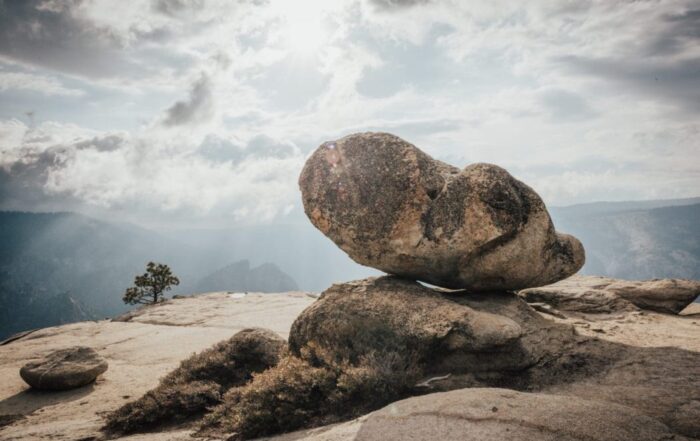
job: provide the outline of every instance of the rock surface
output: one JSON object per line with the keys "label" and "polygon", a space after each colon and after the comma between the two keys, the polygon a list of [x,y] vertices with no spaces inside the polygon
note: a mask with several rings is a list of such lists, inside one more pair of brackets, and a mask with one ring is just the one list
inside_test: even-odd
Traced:
{"label": "rock surface", "polygon": [[[572,412],[565,424],[574,428],[581,421],[589,422],[590,437],[569,439],[597,440],[596,426],[608,428],[612,435],[623,429],[641,439],[664,431],[644,418],[652,418],[672,432],[665,438],[680,441],[700,437],[700,412],[697,393],[700,388],[700,320],[697,315],[682,316],[643,311],[624,311],[614,314],[566,315],[564,319],[535,313],[517,296],[491,295],[445,295],[483,313],[501,314],[520,326],[522,333],[517,343],[530,350],[532,366],[524,371],[505,371],[492,378],[489,371],[432,382],[428,392],[464,385],[470,376],[475,376],[475,385],[535,391],[530,393],[498,390],[512,397],[502,397],[490,404],[483,400],[488,419],[472,421],[466,433],[495,433],[498,440],[519,440],[520,431],[533,435],[529,439],[546,439],[548,432],[534,433],[535,427],[553,428],[567,416],[556,411],[559,406]],[[86,322],[39,330],[0,348],[0,440],[57,440],[100,439],[103,416],[156,386],[160,378],[177,367],[180,362],[249,326],[268,327],[286,338],[293,320],[315,300],[303,293],[248,295],[242,298],[220,293],[173,300],[133,315],[129,322]],[[97,379],[95,387],[47,394],[28,389],[18,374],[19,368],[38,353],[45,353],[71,345],[90,345],[110,362],[109,370]],[[423,417],[426,424],[459,425],[469,422],[456,417],[463,401],[466,415],[478,411],[478,398],[486,388],[409,398],[406,403],[422,400],[437,409],[443,401],[445,415],[415,412],[409,407],[387,406],[378,422],[365,425],[368,415],[347,423],[274,437],[274,441],[309,440],[349,440],[361,433],[365,440],[377,435],[392,408],[411,416],[383,426],[388,430],[401,420],[406,426]],[[125,437],[125,441],[191,441],[191,429],[183,427]],[[578,403],[596,403],[610,410],[606,415]],[[618,426],[622,414],[635,423],[627,427]],[[560,349],[549,356],[533,350],[537,348]],[[509,382],[509,377],[521,377],[528,371],[531,377]],[[510,405],[516,406],[508,418],[502,418]],[[648,429],[643,435],[633,432],[638,427]],[[624,405],[627,414],[616,411]],[[525,420],[535,425],[519,424]]]}
{"label": "rock surface", "polygon": [[[302,439],[309,441],[382,441],[387,440],[510,441],[653,441],[672,440],[680,441],[684,438],[673,434],[665,425],[628,407],[597,401],[567,396],[516,392],[511,390],[491,388],[470,388],[410,398],[396,402],[354,421],[323,430],[310,431]],[[299,439],[297,434],[290,434],[289,439]],[[280,441],[288,438],[280,437]]]}
{"label": "rock surface", "polygon": [[107,371],[108,367],[107,361],[103,358],[92,348],[83,346],[76,346],[55,351],[50,353],[40,360],[27,363],[20,370],[20,375],[24,381],[35,389],[44,390],[67,390],[77,388],[94,382],[97,376]]}
{"label": "rock surface", "polygon": [[512,290],[545,285],[572,275],[583,265],[585,259],[582,244],[572,236],[556,233],[544,203],[534,191],[501,168],[490,164],[472,164],[461,170],[432,158],[408,142],[387,133],[358,133],[320,146],[306,162],[299,180],[305,211],[312,223],[357,262],[390,273],[448,288],[465,288],[473,291]]}
{"label": "rock surface", "polygon": [[[596,336],[606,331],[597,327],[592,336],[580,335],[567,319],[554,322],[543,318],[516,295],[508,292],[470,293],[466,291],[449,291],[425,287],[415,282],[391,276],[335,285],[323,293],[319,300],[301,314],[292,327],[290,334],[290,350],[313,363],[332,366],[339,358],[353,361],[363,354],[380,353],[410,354],[405,363],[413,363],[424,377],[427,390],[442,391],[471,387],[506,387],[518,390],[557,394],[623,405],[666,426],[672,433],[700,438],[700,401],[695,391],[700,390],[700,353],[665,347],[643,348],[601,340]],[[693,334],[700,339],[700,333],[696,328]]]}
{"label": "rock surface", "polygon": [[691,280],[677,279],[658,279],[643,281],[631,281],[595,276],[584,276],[576,275],[548,286],[522,290],[519,294],[529,302],[540,302],[548,304],[557,309],[564,311],[588,313],[607,313],[643,309],[672,314],[678,314],[696,299],[700,294],[700,282]]}
{"label": "rock surface", "polygon": [[[449,360],[480,354],[483,358],[504,352],[516,352],[512,346],[524,333],[519,324],[505,316],[477,310],[449,299],[447,294],[412,281],[394,276],[386,276],[334,285],[323,293],[318,301],[304,311],[292,325],[289,342],[292,353],[331,364],[339,358],[354,364],[360,357],[374,353],[394,353],[398,356],[415,359],[416,363],[429,364],[439,371],[443,363],[454,364]],[[464,370],[493,367],[493,363],[482,362],[460,365]],[[523,359],[505,361],[508,368],[522,367]]]}
{"label": "rock surface", "polygon": [[[102,417],[156,387],[161,379],[194,353],[200,352],[246,328],[257,326],[269,328],[286,340],[292,322],[314,299],[301,291],[281,294],[250,294],[241,297],[223,293],[206,294],[168,301],[151,308],[145,308],[134,314],[128,322],[112,322],[108,320],[82,322],[39,330],[0,348],[0,415],[25,416],[0,429],[0,440],[70,440],[101,438],[100,428],[106,423]],[[29,388],[18,374],[20,367],[39,353],[45,353],[74,345],[91,345],[109,362],[109,370],[97,378],[94,386],[47,394]],[[189,431],[166,432],[134,436],[126,439],[155,441],[190,440]]]}

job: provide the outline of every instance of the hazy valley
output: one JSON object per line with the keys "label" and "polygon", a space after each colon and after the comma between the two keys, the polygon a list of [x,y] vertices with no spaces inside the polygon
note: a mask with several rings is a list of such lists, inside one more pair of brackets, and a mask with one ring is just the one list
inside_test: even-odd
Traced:
{"label": "hazy valley", "polygon": [[[71,213],[30,213],[4,212],[0,215],[0,315],[0,339],[21,330],[117,315],[127,309],[121,299],[124,290],[149,260],[167,263],[182,282],[170,294],[187,294],[220,290],[270,292],[301,290],[319,292],[338,281],[376,275],[377,271],[355,263],[308,223],[260,226],[226,230],[188,230],[160,233],[126,224],[114,224]],[[557,229],[579,236],[586,249],[588,259],[581,273],[628,279],[647,279],[668,277],[698,279],[700,274],[700,198],[689,199],[635,202],[599,203],[550,208]]]}

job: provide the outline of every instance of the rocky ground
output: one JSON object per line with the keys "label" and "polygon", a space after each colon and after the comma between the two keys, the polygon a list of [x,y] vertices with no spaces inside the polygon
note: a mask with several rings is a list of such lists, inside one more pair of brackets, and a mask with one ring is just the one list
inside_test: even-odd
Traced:
{"label": "rocky ground", "polygon": [[[267,327],[286,339],[293,319],[315,299],[299,291],[281,294],[241,294],[216,293],[171,300],[164,304],[144,309],[126,321],[107,321],[83,322],[38,330],[20,339],[0,346],[0,422],[0,440],[87,440],[100,436],[99,429],[103,423],[102,415],[136,398],[157,385],[160,378],[173,369],[185,358],[231,336],[243,328],[257,326]],[[18,374],[22,365],[49,352],[75,345],[93,346],[109,363],[109,369],[91,386],[63,392],[43,392],[30,390]],[[154,434],[145,437],[137,436],[133,439],[174,439],[172,434]]]}
{"label": "rocky ground", "polygon": [[[600,376],[556,385],[531,393],[500,388],[472,388],[433,393],[400,401],[353,421],[279,436],[271,439],[282,440],[462,439],[468,433],[471,439],[548,439],[605,440],[620,439],[622,429],[629,440],[696,439],[700,414],[700,393],[697,389],[700,365],[691,363],[700,353],[700,305],[692,304],[678,316],[634,308],[602,313],[562,311],[536,304],[544,319],[573,326],[581,336],[611,343],[611,347],[649,348],[628,357]],[[118,321],[85,322],[39,330],[0,346],[0,440],[83,440],[100,439],[104,415],[156,386],[159,379],[194,352],[200,351],[246,327],[257,326],[269,328],[286,339],[294,319],[316,299],[307,293],[294,292],[279,294],[242,294],[214,293],[173,300],[161,305],[143,309]],[[17,373],[22,365],[51,351],[74,345],[91,346],[109,361],[109,370],[90,386],[63,392],[42,392],[30,390]],[[125,437],[129,440],[192,440],[188,428],[178,427]],[[689,389],[670,414],[665,407],[673,388],[680,386]],[[649,399],[641,405],[634,397],[647,395]],[[636,378],[643,378],[645,384],[632,384]],[[679,361],[690,364],[677,370]],[[436,380],[435,391],[440,389],[441,380]]]}

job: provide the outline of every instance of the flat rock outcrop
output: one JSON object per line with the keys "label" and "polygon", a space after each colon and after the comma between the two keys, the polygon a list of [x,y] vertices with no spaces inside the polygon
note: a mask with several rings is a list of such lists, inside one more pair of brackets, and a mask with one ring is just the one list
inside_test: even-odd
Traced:
{"label": "flat rock outcrop", "polygon": [[433,158],[399,137],[385,133],[358,133],[321,145],[306,162],[299,179],[305,212],[313,224],[357,262],[393,274],[443,287],[475,291],[514,290],[549,284],[574,274],[584,264],[584,248],[576,238],[556,232],[543,202],[531,188],[511,176],[506,170],[492,164],[472,164],[461,170]]}
{"label": "flat rock outcrop", "polygon": [[[654,419],[672,434],[666,438],[678,441],[700,438],[700,412],[697,393],[700,388],[700,321],[697,316],[681,316],[638,311],[559,318],[534,312],[523,299],[511,294],[451,292],[435,290],[446,298],[479,312],[504,316],[519,326],[522,333],[514,343],[503,345],[512,352],[481,356],[480,360],[513,361],[518,350],[529,366],[525,369],[472,371],[429,383],[429,387],[421,387],[419,393],[474,387],[410,398],[378,411],[382,419],[368,424],[369,415],[348,422],[273,437],[275,441],[308,440],[321,441],[360,439],[386,439],[399,423],[410,425],[420,420],[429,425],[460,427],[466,433],[487,434],[481,439],[518,440],[522,430],[531,440],[548,439],[548,430],[572,439],[597,440],[599,425],[613,436],[627,429],[631,439],[655,439],[643,437],[663,432],[663,428],[648,421]],[[39,330],[0,348],[0,439],[100,439],[105,416],[157,386],[160,379],[177,369],[181,362],[250,326],[269,327],[285,338],[293,322],[305,308],[318,302],[303,293],[271,294],[236,297],[221,293],[176,299],[144,310],[128,322],[92,321]],[[67,343],[94,346],[110,363],[110,369],[98,379],[97,386],[56,393],[37,393],[29,389],[17,373],[21,366],[37,354],[65,348]],[[191,440],[192,426],[168,427],[122,439],[137,441]],[[451,374],[444,359],[440,369],[432,369],[421,381]],[[464,403],[464,416],[483,415],[476,412],[484,408],[487,419],[459,420],[460,402]],[[422,412],[401,404],[419,401],[439,413]],[[592,403],[610,410],[602,414],[578,403]],[[485,400],[492,389],[509,396]],[[387,421],[393,409],[407,418]],[[543,423],[543,431],[537,434],[528,423]],[[591,437],[576,438],[579,428],[587,430]],[[571,432],[559,431],[562,426],[571,426]],[[518,407],[508,414],[509,404]],[[621,407],[627,409],[627,414],[617,412]],[[291,379],[283,377],[286,386]],[[641,427],[647,432],[634,432]]]}
{"label": "flat rock outcrop", "polygon": [[20,370],[20,375],[24,381],[35,389],[44,390],[67,390],[77,388],[92,383],[97,377],[108,369],[108,363],[93,348],[82,346],[75,346],[50,353],[39,360],[27,363]]}
{"label": "flat rock outcrop", "polygon": [[522,290],[518,293],[529,302],[539,302],[548,304],[559,310],[566,311],[588,313],[607,313],[643,309],[676,315],[694,301],[700,294],[700,282],[691,280],[677,279],[658,279],[642,281],[631,281],[595,276],[584,276],[576,275],[569,278],[547,286]]}
{"label": "flat rock outcrop", "polygon": [[512,390],[493,388],[470,388],[415,397],[396,402],[354,421],[342,424],[325,431],[310,432],[304,439],[308,441],[383,441],[388,439],[407,440],[481,441],[627,441],[631,440],[642,441],[683,440],[684,438],[674,434],[665,425],[626,406],[568,396],[517,392]]}

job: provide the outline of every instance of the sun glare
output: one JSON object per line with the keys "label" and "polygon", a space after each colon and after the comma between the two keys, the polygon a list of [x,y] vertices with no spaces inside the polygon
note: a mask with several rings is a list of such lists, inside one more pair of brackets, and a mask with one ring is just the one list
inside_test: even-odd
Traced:
{"label": "sun glare", "polygon": [[285,7],[281,16],[282,24],[280,37],[283,39],[282,44],[292,51],[298,54],[307,55],[315,54],[327,41],[329,35],[323,23],[323,10],[321,4],[308,4],[313,2],[298,4],[294,2],[286,2],[290,7]]}

